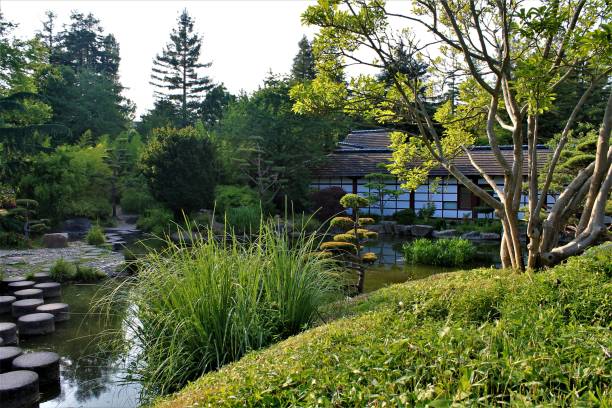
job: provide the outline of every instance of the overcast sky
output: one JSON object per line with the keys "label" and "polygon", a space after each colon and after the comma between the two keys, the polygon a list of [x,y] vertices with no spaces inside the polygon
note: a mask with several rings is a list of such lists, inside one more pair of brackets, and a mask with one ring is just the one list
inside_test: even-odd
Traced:
{"label": "overcast sky", "polygon": [[[212,61],[212,66],[205,72],[217,83],[223,82],[233,94],[243,90],[250,92],[256,90],[270,69],[275,73],[287,73],[290,69],[293,58],[297,51],[297,44],[304,33],[311,39],[315,32],[314,28],[302,26],[300,15],[312,1],[300,0],[287,0],[265,1],[256,0],[204,1],[103,1],[70,1],[0,0],[1,11],[8,20],[19,24],[16,34],[22,37],[30,37],[41,28],[45,10],[53,10],[58,16],[58,22],[60,26],[68,21],[71,10],[78,10],[84,13],[92,12],[100,21],[106,33],[114,34],[120,45],[121,60],[120,69],[121,82],[127,89],[124,94],[137,104],[137,118],[153,106],[153,90],[149,83],[153,58],[169,40],[169,35],[181,10],[185,7],[195,19],[196,29],[203,37],[202,62]],[[397,2],[393,6],[408,6],[408,1]]]}

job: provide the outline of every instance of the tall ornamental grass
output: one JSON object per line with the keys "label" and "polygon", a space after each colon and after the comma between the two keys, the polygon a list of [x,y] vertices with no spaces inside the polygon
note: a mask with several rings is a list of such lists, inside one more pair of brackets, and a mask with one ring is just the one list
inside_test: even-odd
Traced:
{"label": "tall ornamental grass", "polygon": [[474,244],[468,240],[459,238],[431,240],[422,238],[404,244],[403,248],[405,257],[407,262],[421,264],[440,266],[462,266],[467,264],[473,260],[476,254],[476,250]]}
{"label": "tall ornamental grass", "polygon": [[291,238],[270,223],[264,223],[249,243],[239,243],[235,236],[219,241],[210,232],[202,238],[196,233],[191,246],[169,242],[166,250],[151,253],[139,262],[139,274],[130,284],[135,316],[126,320],[132,327],[141,350],[134,372],[149,395],[164,394],[175,391],[202,374],[239,358],[251,350],[258,349],[303,330],[317,318],[317,310],[338,293],[339,282],[333,261],[313,255],[319,243],[315,235],[303,233]]}

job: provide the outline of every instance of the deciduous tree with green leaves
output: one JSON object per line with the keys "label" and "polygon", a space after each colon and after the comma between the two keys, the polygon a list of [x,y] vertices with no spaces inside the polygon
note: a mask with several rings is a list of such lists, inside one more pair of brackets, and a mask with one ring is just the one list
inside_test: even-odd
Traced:
{"label": "deciduous tree with green leaves", "polygon": [[[538,217],[530,217],[528,227],[528,268],[556,263],[593,245],[605,231],[604,208],[612,182],[610,135],[612,124],[612,96],[608,88],[608,101],[599,131],[595,159],[572,179],[552,206],[546,207],[546,199],[559,158],[576,123],[576,117],[594,90],[608,83],[612,71],[611,6],[602,0],[558,0],[526,4],[522,2],[493,2],[486,0],[415,0],[411,6],[388,8],[383,0],[321,0],[303,13],[304,22],[321,28],[313,44],[318,64],[323,63],[327,70],[319,70],[310,87],[296,87],[293,95],[296,99],[295,110],[302,113],[328,104],[349,111],[363,111],[380,122],[401,129],[404,124],[417,125],[418,132],[392,132],[393,161],[389,168],[409,190],[421,185],[432,168],[442,167],[495,211],[504,226],[500,252],[503,266],[525,270],[518,216],[521,194],[526,190],[529,197],[529,213],[537,213],[536,209],[545,208],[548,216],[542,223]],[[465,78],[464,84],[470,88],[472,97],[458,101],[463,108],[453,109],[450,102],[440,107],[432,117],[418,91],[424,86],[433,91],[447,75],[437,63],[429,79],[412,78],[409,73],[395,72],[390,88],[371,75],[363,74],[351,79],[348,89],[333,84],[334,67],[326,63],[331,52],[345,62],[392,72],[397,63],[394,51],[402,43],[417,59],[437,54],[434,63],[455,57],[454,72]],[[577,98],[565,123],[547,171],[543,175],[538,164],[539,117],[554,107],[556,90],[577,68],[581,68],[581,77],[589,83]],[[479,135],[474,133],[476,123],[485,132],[497,164],[504,170],[504,187],[499,187],[492,178],[473,158],[469,149]],[[453,162],[458,154],[465,154],[495,194],[490,194],[467,177]],[[559,236],[570,212],[574,212],[579,203],[583,203],[576,236],[565,244],[559,244]],[[431,39],[418,44],[410,28],[416,25],[426,30]],[[513,147],[510,161],[501,151],[500,142],[507,134]],[[527,185],[524,189],[523,162],[527,162]],[[405,26],[399,30],[391,28],[390,20]]]}

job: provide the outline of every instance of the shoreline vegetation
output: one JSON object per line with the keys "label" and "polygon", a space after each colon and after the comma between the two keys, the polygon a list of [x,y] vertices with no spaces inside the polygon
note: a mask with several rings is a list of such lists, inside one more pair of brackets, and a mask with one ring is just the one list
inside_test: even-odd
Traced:
{"label": "shoreline vegetation", "polygon": [[169,408],[189,406],[367,406],[386,403],[391,406],[495,405],[499,404],[569,406],[582,405],[605,406],[611,402],[609,353],[611,347],[609,333],[612,310],[609,298],[612,287],[612,244],[605,243],[544,272],[519,274],[507,270],[477,269],[444,274],[379,290],[339,308],[343,317],[284,340],[260,351],[250,352],[240,360],[203,376],[176,394],[153,402],[155,408]]}

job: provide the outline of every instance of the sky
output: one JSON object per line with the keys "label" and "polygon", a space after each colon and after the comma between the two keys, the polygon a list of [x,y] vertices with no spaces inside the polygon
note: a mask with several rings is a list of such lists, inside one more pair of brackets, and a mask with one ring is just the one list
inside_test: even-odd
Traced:
{"label": "sky", "polygon": [[311,39],[316,29],[301,26],[300,15],[311,1],[293,0],[261,1],[257,0],[203,1],[128,1],[110,0],[68,1],[0,0],[1,11],[8,20],[20,24],[15,34],[20,37],[31,37],[36,31],[41,29],[45,11],[52,10],[58,15],[59,26],[69,21],[70,10],[78,10],[84,13],[92,12],[100,21],[106,33],[113,33],[120,44],[120,81],[126,88],[125,95],[137,105],[136,118],[153,106],[153,88],[149,83],[153,58],[169,40],[169,35],[181,10],[186,7],[195,20],[196,29],[203,37],[201,62],[212,62],[212,66],[204,71],[217,83],[224,83],[230,92],[237,93],[241,91],[251,92],[257,89],[270,70],[276,73],[289,73],[293,58],[298,49],[297,43],[305,33]]}

